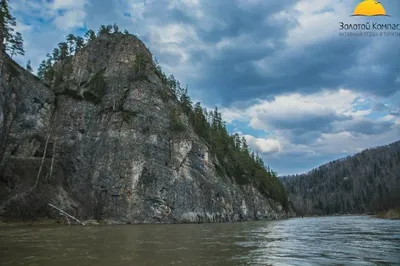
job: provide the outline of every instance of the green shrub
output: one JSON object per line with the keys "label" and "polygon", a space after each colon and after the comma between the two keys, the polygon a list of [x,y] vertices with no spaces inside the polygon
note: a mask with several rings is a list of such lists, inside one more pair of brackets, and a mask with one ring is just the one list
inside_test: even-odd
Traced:
{"label": "green shrub", "polygon": [[177,132],[182,132],[186,130],[186,128],[184,124],[182,122],[179,116],[179,113],[175,108],[170,111],[170,126],[172,131]]}
{"label": "green shrub", "polygon": [[146,70],[146,66],[148,62],[148,60],[146,60],[146,55],[143,53],[139,53],[136,55],[136,59],[133,67],[134,69],[135,74],[139,74],[140,72],[144,72]]}

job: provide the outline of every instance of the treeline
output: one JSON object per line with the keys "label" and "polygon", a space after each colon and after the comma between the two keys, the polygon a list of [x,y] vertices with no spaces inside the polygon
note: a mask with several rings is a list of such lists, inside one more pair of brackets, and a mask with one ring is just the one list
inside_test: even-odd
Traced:
{"label": "treeline", "polygon": [[[152,69],[159,76],[165,86],[172,90],[174,95],[179,103],[179,108],[170,110],[171,131],[180,132],[187,130],[186,125],[180,120],[179,116],[183,111],[188,117],[191,125],[195,131],[208,145],[212,153],[217,159],[216,167],[219,175],[223,176],[225,175],[230,177],[240,184],[251,184],[257,188],[267,197],[277,200],[286,208],[288,200],[284,187],[277,177],[277,173],[265,166],[263,160],[257,155],[249,150],[248,146],[244,137],[241,137],[237,134],[232,135],[228,133],[225,124],[218,109],[210,111],[202,107],[200,102],[193,104],[188,94],[188,88],[181,86],[180,82],[175,79],[173,75],[167,76],[163,71],[155,58],[147,59],[146,55],[138,53],[136,58],[136,62],[133,71],[137,80],[142,79],[148,79],[146,72]],[[69,34],[65,42],[60,43],[53,51],[52,55],[48,54],[46,60],[43,60],[38,70],[38,77],[49,85],[59,83],[55,66],[60,62],[67,61],[77,52],[101,36],[106,35],[112,36],[113,33],[119,33],[119,27],[115,24],[113,25],[102,25],[98,30],[97,34],[92,30],[87,31],[83,38]],[[123,34],[128,35],[129,33],[126,29]]]}
{"label": "treeline", "polygon": [[[200,102],[193,104],[188,94],[188,87],[183,88],[173,75],[166,77],[156,61],[156,67],[165,84],[173,91],[180,104],[181,109],[187,116],[192,127],[199,137],[208,144],[212,153],[217,159],[216,168],[219,175],[232,177],[237,182],[243,185],[250,184],[259,189],[262,194],[279,202],[286,208],[288,207],[288,201],[285,189],[283,185],[278,178],[276,173],[263,163],[262,158],[250,150],[244,137],[240,137],[237,133],[233,134],[229,134],[220,112],[216,106],[214,110],[208,110],[202,107]],[[172,130],[178,131],[182,131],[186,130],[184,125],[178,118],[180,110],[171,110],[171,122]]]}
{"label": "treeline", "polygon": [[282,177],[286,188],[291,203],[298,214],[325,214],[356,213],[375,212],[400,207],[400,141],[391,144],[373,149],[368,149],[358,154],[328,163],[317,168],[306,174]]}
{"label": "treeline", "polygon": [[[37,73],[38,78],[50,86],[53,82],[58,83],[60,82],[55,78],[62,78],[60,77],[56,77],[56,72],[55,67],[57,63],[62,62],[66,63],[72,56],[100,36],[115,33],[120,33],[119,28],[117,24],[113,25],[101,25],[98,30],[97,33],[91,29],[86,32],[83,37],[75,35],[71,33],[66,36],[66,41],[58,44],[56,48],[54,48],[52,53],[47,53],[46,58],[40,64],[38,68]],[[126,29],[123,34],[128,35],[129,33]]]}

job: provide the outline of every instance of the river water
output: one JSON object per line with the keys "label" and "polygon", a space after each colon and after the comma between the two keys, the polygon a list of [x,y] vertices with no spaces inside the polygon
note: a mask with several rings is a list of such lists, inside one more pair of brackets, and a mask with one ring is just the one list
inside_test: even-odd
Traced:
{"label": "river water", "polygon": [[383,220],[364,216],[344,216],[336,217],[300,218],[278,221],[259,221],[224,224],[140,225],[103,226],[33,226],[0,228],[0,265],[35,265],[46,266],[83,265],[108,266],[127,265],[131,266],[142,265],[341,265],[400,265],[400,221]]}

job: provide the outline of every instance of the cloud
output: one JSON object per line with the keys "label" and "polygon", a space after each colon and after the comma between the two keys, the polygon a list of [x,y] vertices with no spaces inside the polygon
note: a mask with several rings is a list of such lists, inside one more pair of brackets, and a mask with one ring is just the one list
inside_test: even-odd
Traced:
{"label": "cloud", "polygon": [[83,19],[86,15],[85,11],[78,9],[71,9],[66,11],[61,15],[55,17],[54,22],[57,27],[58,28],[64,31],[67,31],[77,27],[81,27],[80,28],[84,27],[84,23]]}
{"label": "cloud", "polygon": [[399,63],[394,59],[400,52],[389,47],[395,47],[395,38],[382,40],[363,38],[343,38],[338,36],[340,21],[357,22],[356,18],[348,18],[357,2],[306,1],[285,1],[277,3],[254,1],[221,2],[215,1],[174,1],[168,5],[158,2],[147,2],[134,21],[144,26],[142,33],[157,55],[163,67],[180,79],[189,80],[195,95],[209,95],[202,100],[207,102],[210,97],[224,105],[230,105],[238,99],[249,100],[255,97],[267,97],[295,91],[301,93],[313,93],[325,88],[349,87],[360,92],[367,91],[373,94],[385,96],[392,95],[397,89],[395,82],[398,78]]}
{"label": "cloud", "polygon": [[[366,95],[347,89],[325,90],[312,94],[302,94],[298,93],[284,94],[268,100],[259,100],[241,108],[236,107],[222,109],[223,118],[227,117],[228,123],[238,125],[241,132],[244,128],[242,123],[247,124],[250,128],[245,136],[251,148],[263,154],[265,161],[277,167],[279,173],[286,168],[279,160],[299,163],[296,167],[291,165],[289,168],[305,171],[310,169],[310,165],[316,166],[318,162],[324,163],[329,158],[336,158],[357,152],[374,145],[381,145],[397,140],[400,135],[400,119],[392,114],[394,110],[390,104],[377,104],[376,97]],[[376,106],[386,106],[379,114],[375,112]],[[255,135],[267,135],[267,137],[255,137]],[[387,101],[383,97],[378,101]],[[289,173],[285,169],[282,173]],[[302,166],[299,162],[305,162]],[[371,114],[375,118],[370,118]]]}
{"label": "cloud", "polygon": [[32,30],[33,26],[32,25],[28,25],[24,24],[25,23],[19,20],[17,20],[17,25],[18,26],[14,27],[15,32],[21,32],[19,33],[23,34],[27,33]]}
{"label": "cloud", "polygon": [[82,9],[84,6],[86,1],[85,0],[81,1],[71,0],[54,0],[51,4],[50,2],[50,7],[55,10],[67,9],[74,9],[72,8]]}
{"label": "cloud", "polygon": [[[251,147],[263,154],[266,161],[281,173],[286,173],[306,170],[320,163],[358,151],[363,148],[386,143],[398,139],[400,120],[400,94],[399,90],[400,70],[398,42],[397,37],[356,38],[339,36],[339,22],[358,23],[364,19],[349,17],[359,1],[297,0],[270,1],[252,0],[217,1],[213,0],[86,0],[82,1],[62,0],[14,0],[9,2],[19,22],[19,28],[25,40],[26,57],[16,57],[23,66],[29,58],[34,67],[60,42],[65,40],[67,33],[81,34],[88,28],[97,30],[100,25],[117,23],[121,29],[127,29],[142,39],[156,57],[167,74],[172,74],[184,85],[188,84],[190,96],[206,106],[219,106],[224,118],[232,129],[243,132]],[[400,1],[391,1],[383,4],[390,15],[390,23],[400,23]]]}
{"label": "cloud", "polygon": [[371,119],[363,118],[358,118],[358,119],[336,122],[334,124],[334,128],[333,132],[347,132],[363,134],[370,135],[375,135],[383,133],[389,131],[394,125],[394,123],[390,121],[375,121]]}
{"label": "cloud", "polygon": [[279,152],[280,150],[280,144],[278,140],[277,139],[259,138],[255,138],[254,136],[248,135],[244,135],[245,138],[250,148],[252,148],[254,151],[266,154],[270,153]]}
{"label": "cloud", "polygon": [[85,11],[87,4],[87,0],[76,1],[70,0],[54,0],[54,3],[49,4],[49,8],[55,15],[53,21],[57,28],[64,31],[68,31],[77,27],[83,28],[84,22],[86,15],[86,11]]}
{"label": "cloud", "polygon": [[387,106],[384,104],[380,102],[376,102],[375,104],[374,102],[373,109],[373,110],[378,112],[385,111],[389,110],[388,106]]}
{"label": "cloud", "polygon": [[42,0],[38,1],[16,0],[12,2],[12,9],[19,14],[23,15],[26,19],[31,21],[35,24],[51,21],[59,30],[67,31],[75,28],[76,27],[83,27],[86,14],[85,8],[86,9],[89,0],[74,1],[70,0],[56,0],[48,1]]}
{"label": "cloud", "polygon": [[[298,94],[294,94],[278,96],[272,101],[262,101],[258,104],[251,107],[247,111],[252,118],[250,122],[251,126],[257,129],[266,129],[264,130],[275,129],[284,130],[286,129],[310,131],[318,130],[323,131],[329,130],[329,125],[334,121],[339,121],[351,118],[340,113],[347,102],[355,100],[356,96],[347,90],[340,90],[334,93],[330,92],[326,92],[305,96]],[[347,100],[334,103],[333,100],[339,97],[347,96]]]}

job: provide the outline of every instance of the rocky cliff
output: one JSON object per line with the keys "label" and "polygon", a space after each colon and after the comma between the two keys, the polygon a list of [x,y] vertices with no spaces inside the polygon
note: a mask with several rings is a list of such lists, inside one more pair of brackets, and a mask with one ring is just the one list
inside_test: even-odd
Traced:
{"label": "rocky cliff", "polygon": [[[60,62],[55,63],[47,85],[9,59],[0,85],[10,92],[7,106],[2,102],[2,129],[9,127],[2,161],[0,181],[0,215],[21,217],[51,214],[46,203],[52,203],[77,217],[84,219],[92,218],[121,223],[186,222],[219,222],[266,218],[270,219],[283,218],[293,214],[284,210],[281,204],[267,197],[251,184],[241,185],[227,175],[216,171],[220,163],[207,144],[195,133],[184,112],[178,112],[176,117],[171,117],[171,110],[181,110],[179,103],[171,88],[167,86],[154,63],[150,52],[138,38],[129,34],[113,33],[100,36],[73,55]],[[172,120],[177,120],[186,130],[173,130]],[[13,110],[8,112],[9,117],[14,114],[13,119],[6,119],[6,109]]]}

